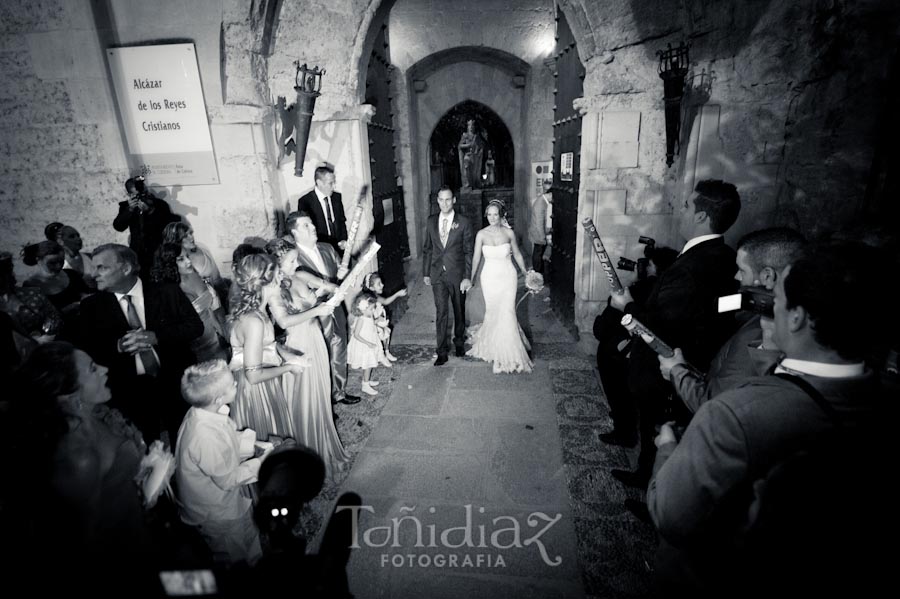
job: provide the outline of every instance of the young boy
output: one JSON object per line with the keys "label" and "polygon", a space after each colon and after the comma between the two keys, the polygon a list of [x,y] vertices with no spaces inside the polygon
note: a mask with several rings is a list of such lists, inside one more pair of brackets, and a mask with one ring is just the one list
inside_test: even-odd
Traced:
{"label": "young boy", "polygon": [[241,486],[256,482],[261,461],[257,458],[243,459],[253,455],[255,435],[253,431],[238,433],[234,422],[229,416],[229,405],[236,397],[236,383],[224,360],[212,360],[185,369],[181,382],[183,398],[192,406],[185,416],[178,433],[176,457],[177,491],[181,506],[181,517],[185,522],[198,528],[217,559],[231,563],[244,560],[251,564],[261,557],[259,534],[253,522],[251,500],[241,494]]}

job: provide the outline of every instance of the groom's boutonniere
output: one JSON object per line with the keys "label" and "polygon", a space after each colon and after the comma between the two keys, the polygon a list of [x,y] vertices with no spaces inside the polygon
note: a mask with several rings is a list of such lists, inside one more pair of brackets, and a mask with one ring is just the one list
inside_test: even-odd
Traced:
{"label": "groom's boutonniere", "polygon": [[451,226],[451,229],[458,229],[459,227],[459,223],[454,221]]}

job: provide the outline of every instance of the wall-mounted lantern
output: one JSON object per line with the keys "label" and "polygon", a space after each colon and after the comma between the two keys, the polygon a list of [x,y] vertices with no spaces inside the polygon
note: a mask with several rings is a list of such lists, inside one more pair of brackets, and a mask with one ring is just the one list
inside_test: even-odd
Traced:
{"label": "wall-mounted lantern", "polygon": [[659,58],[659,76],[663,79],[664,85],[665,118],[666,128],[666,162],[669,167],[673,164],[675,154],[680,151],[681,104],[684,91],[684,82],[689,66],[689,45],[682,42],[674,49],[669,43],[666,50],[656,51]]}
{"label": "wall-mounted lantern", "polygon": [[316,98],[321,95],[320,92],[322,80],[325,70],[315,67],[310,70],[305,62],[301,67],[299,61],[294,61],[297,68],[294,88],[297,93],[297,101],[295,107],[296,118],[295,153],[295,176],[302,177],[304,163]]}

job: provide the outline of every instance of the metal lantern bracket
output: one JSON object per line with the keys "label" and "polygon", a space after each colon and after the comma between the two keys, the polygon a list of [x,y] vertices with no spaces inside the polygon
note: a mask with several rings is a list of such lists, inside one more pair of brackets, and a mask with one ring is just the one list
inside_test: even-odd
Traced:
{"label": "metal lantern bracket", "polygon": [[658,51],[659,61],[658,69],[660,78],[664,81],[665,118],[666,126],[666,162],[669,167],[673,164],[675,154],[680,152],[681,106],[684,93],[684,83],[690,63],[689,54],[690,44],[681,42],[678,47],[672,48],[671,43],[667,44],[667,49]]}
{"label": "metal lantern bracket", "polygon": [[[326,71],[317,67],[309,68],[306,63],[300,64],[299,60],[294,62],[296,67],[295,84],[294,89],[297,94],[297,102],[286,108],[283,96],[278,98],[278,103],[275,107],[282,120],[281,134],[279,140],[282,151],[289,155],[293,152],[295,156],[295,176],[299,177],[303,176],[303,168],[316,98],[321,95],[322,77]],[[292,132],[295,132],[293,140],[288,140]]]}

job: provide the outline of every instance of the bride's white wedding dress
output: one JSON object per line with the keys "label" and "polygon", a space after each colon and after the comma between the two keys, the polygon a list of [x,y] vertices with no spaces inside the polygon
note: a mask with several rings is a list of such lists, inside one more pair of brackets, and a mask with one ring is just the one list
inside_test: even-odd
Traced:
{"label": "bride's white wedding dress", "polygon": [[530,346],[517,320],[515,309],[517,282],[516,270],[511,260],[511,247],[508,242],[497,246],[482,245],[482,252],[484,263],[480,278],[485,304],[484,322],[471,328],[472,347],[466,354],[493,363],[493,373],[531,372],[533,365],[527,353]]}

